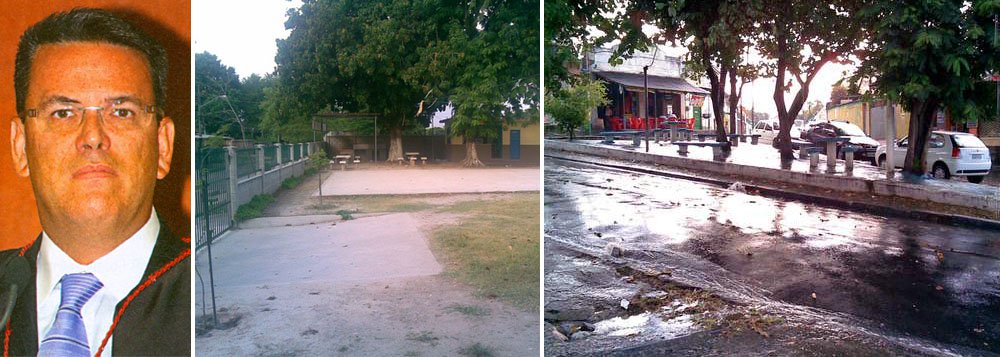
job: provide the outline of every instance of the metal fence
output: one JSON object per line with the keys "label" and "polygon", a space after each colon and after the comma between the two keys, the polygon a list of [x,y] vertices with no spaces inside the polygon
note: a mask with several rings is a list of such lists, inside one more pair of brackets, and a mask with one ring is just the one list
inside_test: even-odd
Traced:
{"label": "metal fence", "polygon": [[264,170],[269,171],[274,168],[277,164],[277,151],[276,147],[272,146],[266,146],[263,148],[264,154]]}
{"label": "metal fence", "polygon": [[258,148],[238,148],[235,149],[237,161],[236,163],[238,179],[244,179],[252,176],[258,173],[260,169],[258,153]]}
{"label": "metal fence", "polygon": [[230,202],[231,196],[229,184],[230,180],[229,166],[227,149],[222,148],[203,148],[198,151],[198,177],[196,189],[196,221],[198,225],[196,243],[199,248],[229,229],[232,224],[232,215]]}
{"label": "metal fence", "polygon": [[196,244],[199,249],[232,227],[236,207],[247,202],[254,195],[264,193],[272,193],[280,187],[281,179],[301,175],[304,171],[303,160],[309,151],[309,146],[318,151],[318,143],[310,144],[268,144],[245,148],[198,148],[196,196]]}

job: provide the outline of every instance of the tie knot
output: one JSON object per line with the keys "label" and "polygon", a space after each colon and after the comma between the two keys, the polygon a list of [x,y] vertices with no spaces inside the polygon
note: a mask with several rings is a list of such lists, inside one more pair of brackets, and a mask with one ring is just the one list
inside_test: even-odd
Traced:
{"label": "tie knot", "polygon": [[101,283],[97,277],[90,273],[77,273],[64,275],[61,280],[61,298],[60,309],[67,308],[79,313],[84,304],[99,290],[103,287],[103,283]]}

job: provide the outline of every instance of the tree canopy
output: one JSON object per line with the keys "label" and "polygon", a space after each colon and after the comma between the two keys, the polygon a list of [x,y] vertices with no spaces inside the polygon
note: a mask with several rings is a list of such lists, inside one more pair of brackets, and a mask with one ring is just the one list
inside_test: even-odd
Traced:
{"label": "tree canopy", "polygon": [[868,46],[859,52],[863,63],[853,79],[855,89],[866,83],[871,93],[899,104],[911,114],[909,133],[910,143],[904,163],[904,176],[916,180],[930,168],[925,167],[926,145],[931,127],[938,110],[946,108],[957,121],[982,118],[988,115],[985,109],[990,107],[975,92],[977,83],[983,82],[987,72],[1000,70],[1000,44],[994,40],[993,20],[1000,11],[1000,0],[975,0],[970,3],[958,0],[930,0],[903,2],[880,0],[872,3],[860,13],[860,19],[869,26]]}

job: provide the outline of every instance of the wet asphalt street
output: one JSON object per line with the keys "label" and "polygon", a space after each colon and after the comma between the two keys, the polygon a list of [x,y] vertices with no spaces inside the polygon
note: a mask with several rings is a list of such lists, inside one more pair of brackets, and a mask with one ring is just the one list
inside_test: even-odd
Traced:
{"label": "wet asphalt street", "polygon": [[698,182],[612,169],[549,158],[545,159],[546,302],[568,294],[561,281],[584,281],[579,277],[570,280],[555,276],[559,257],[548,257],[569,250],[607,251],[609,246],[619,246],[628,251],[648,252],[647,264],[688,271],[686,283],[747,304],[782,305],[788,315],[804,313],[795,307],[842,316],[863,331],[887,335],[894,344],[930,344],[960,354],[990,354],[1000,352],[1000,232],[986,229],[943,225],[895,217],[887,217],[754,194]]}

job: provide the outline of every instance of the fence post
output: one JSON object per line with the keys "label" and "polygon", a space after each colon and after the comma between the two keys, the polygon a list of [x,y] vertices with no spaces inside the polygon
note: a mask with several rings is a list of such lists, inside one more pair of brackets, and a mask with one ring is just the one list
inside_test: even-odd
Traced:
{"label": "fence post", "polygon": [[264,185],[266,169],[265,163],[264,148],[264,144],[256,144],[257,161],[260,178],[260,190],[258,194],[264,192]]}
{"label": "fence post", "polygon": [[230,195],[229,200],[230,208],[229,217],[232,225],[236,227],[237,223],[235,220],[235,214],[239,206],[237,201],[239,197],[237,189],[238,187],[238,161],[236,149],[232,146],[228,146],[226,149],[226,163],[229,175],[228,180],[228,184]]}

